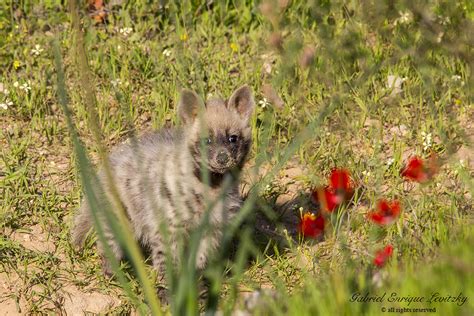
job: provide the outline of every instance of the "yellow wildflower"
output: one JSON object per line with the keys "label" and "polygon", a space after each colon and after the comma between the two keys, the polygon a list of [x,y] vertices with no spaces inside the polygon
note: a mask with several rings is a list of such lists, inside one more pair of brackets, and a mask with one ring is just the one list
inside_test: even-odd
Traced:
{"label": "yellow wildflower", "polygon": [[180,40],[183,41],[183,42],[188,40],[188,36],[187,33],[184,33],[180,35]]}

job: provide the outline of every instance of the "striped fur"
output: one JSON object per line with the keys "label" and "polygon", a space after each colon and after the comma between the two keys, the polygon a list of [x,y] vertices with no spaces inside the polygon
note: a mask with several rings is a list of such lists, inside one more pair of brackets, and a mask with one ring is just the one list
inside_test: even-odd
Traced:
{"label": "striped fur", "polygon": [[[195,266],[199,269],[204,268],[210,254],[218,248],[224,226],[241,207],[241,200],[238,190],[238,174],[244,163],[251,145],[251,130],[248,122],[254,106],[252,93],[246,85],[235,91],[228,101],[217,99],[208,101],[205,105],[193,91],[184,90],[178,105],[178,113],[183,124],[179,127],[157,131],[143,136],[113,149],[109,157],[115,184],[118,190],[120,198],[130,220],[136,239],[150,248],[154,267],[161,273],[164,268],[164,252],[169,248],[172,254],[178,253],[178,239],[186,237],[202,220],[209,203],[215,203],[210,210],[209,227],[204,233],[199,245]],[[81,245],[92,225],[91,216],[87,201],[84,200],[78,213],[75,218],[72,230],[72,241],[77,246]],[[123,258],[123,251],[107,225],[103,225],[107,242],[118,259]],[[103,203],[110,195],[110,191],[107,187],[103,170],[99,172],[99,178],[103,188],[99,194],[99,203]],[[164,237],[159,226],[165,224],[170,234],[165,248]],[[231,184],[226,192],[222,192],[226,178],[232,179]],[[111,273],[109,264],[104,259],[104,272]],[[209,182],[204,181],[203,172],[209,172]],[[201,151],[206,148],[205,155]],[[100,244],[98,249],[103,252]]]}

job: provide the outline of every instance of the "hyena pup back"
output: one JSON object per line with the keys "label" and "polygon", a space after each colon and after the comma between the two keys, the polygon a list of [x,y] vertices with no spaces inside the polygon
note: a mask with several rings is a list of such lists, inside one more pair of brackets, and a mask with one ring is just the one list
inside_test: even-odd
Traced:
{"label": "hyena pup back", "polygon": [[[208,223],[199,243],[196,260],[196,267],[200,269],[204,268],[210,254],[218,248],[223,232],[224,227],[242,205],[239,190],[238,175],[244,164],[251,145],[251,130],[249,121],[254,107],[254,101],[250,87],[244,86],[236,90],[228,100],[215,99],[204,102],[197,94],[189,90],[182,91],[178,107],[178,113],[182,123],[179,127],[164,129],[148,134],[117,147],[111,151],[109,159],[113,176],[113,181],[130,222],[136,239],[151,250],[152,262],[155,268],[160,272],[164,271],[165,250],[169,249],[172,256],[178,253],[178,240],[188,237],[190,232],[200,224],[208,211]],[[75,218],[72,233],[72,242],[79,247],[92,226],[91,211],[85,198]],[[111,191],[102,169],[98,171],[98,182],[95,190],[100,204],[106,206],[107,200],[111,200]],[[123,250],[106,221],[101,221],[107,243],[119,261],[123,256]],[[104,259],[104,272],[111,273],[109,262]],[[168,239],[163,235],[162,230],[163,225],[168,229]],[[99,244],[99,251],[103,253],[103,245]]]}

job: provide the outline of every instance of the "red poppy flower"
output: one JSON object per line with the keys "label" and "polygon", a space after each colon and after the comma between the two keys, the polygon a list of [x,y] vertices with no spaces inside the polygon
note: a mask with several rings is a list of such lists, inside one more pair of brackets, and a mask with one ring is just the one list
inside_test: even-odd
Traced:
{"label": "red poppy flower", "polygon": [[333,169],[329,178],[329,185],[324,188],[318,188],[312,192],[312,198],[314,202],[320,205],[322,210],[329,212],[333,211],[346,200],[350,199],[354,191],[351,185],[351,181],[349,172],[344,169]]}
{"label": "red poppy flower", "polygon": [[424,160],[417,156],[412,157],[401,171],[401,176],[402,176],[412,181],[415,181],[420,183],[424,183],[431,179],[435,174],[438,170],[438,160],[436,155],[431,155],[430,159]]}
{"label": "red poppy flower", "polygon": [[307,237],[317,238],[319,236],[323,233],[325,224],[324,219],[322,216],[316,216],[315,214],[309,213],[305,213],[301,219],[298,228],[300,233]]}
{"label": "red poppy flower", "polygon": [[344,201],[344,197],[341,195],[336,193],[336,191],[330,187],[326,187],[324,188],[320,188],[313,191],[312,194],[313,201],[320,205],[321,209],[327,212],[332,212]]}
{"label": "red poppy flower", "polygon": [[386,247],[376,252],[375,257],[373,263],[378,267],[383,267],[391,256],[392,256],[393,252],[393,246],[391,245],[387,245]]}
{"label": "red poppy flower", "polygon": [[401,209],[400,202],[396,200],[389,202],[383,199],[378,202],[376,211],[374,211],[368,214],[369,219],[375,223],[381,225],[386,225],[390,224],[396,220],[400,213]]}
{"label": "red poppy flower", "polygon": [[346,192],[352,190],[350,180],[350,172],[344,169],[333,169],[332,171],[329,179],[330,183],[330,187],[337,191],[342,191]]}

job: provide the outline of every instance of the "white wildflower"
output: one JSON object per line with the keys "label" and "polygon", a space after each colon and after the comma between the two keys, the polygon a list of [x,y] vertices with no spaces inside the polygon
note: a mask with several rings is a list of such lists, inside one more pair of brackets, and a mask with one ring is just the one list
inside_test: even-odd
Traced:
{"label": "white wildflower", "polygon": [[39,56],[44,50],[45,49],[41,48],[41,45],[37,44],[36,44],[34,48],[31,50],[31,54],[35,56]]}
{"label": "white wildflower", "polygon": [[121,28],[119,29],[119,33],[123,35],[124,37],[128,37],[133,31],[133,29],[129,27],[124,27],[126,28]]}
{"label": "white wildflower", "polygon": [[269,101],[265,98],[264,98],[258,102],[259,104],[263,109],[270,105]]}
{"label": "white wildflower", "polygon": [[172,54],[171,50],[167,49],[164,49],[162,53],[165,57],[170,57]]}
{"label": "white wildflower", "polygon": [[465,82],[463,81],[461,76],[459,75],[453,75],[451,78],[452,81],[456,83],[460,83],[462,87],[463,85],[464,87]]}
{"label": "white wildflower", "polygon": [[111,80],[111,84],[115,87],[119,87],[118,86],[122,85],[122,81],[119,79],[114,79],[116,80]]}
{"label": "white wildflower", "polygon": [[400,10],[399,13],[400,17],[396,19],[394,23],[395,25],[400,24],[408,24],[412,21],[413,17],[412,13],[409,11],[401,12]]}
{"label": "white wildflower", "polygon": [[391,159],[388,159],[386,163],[387,167],[390,167],[394,164],[395,160],[394,158],[389,158]]}
{"label": "white wildflower", "polygon": [[31,85],[30,87],[29,83],[25,83],[27,82],[23,83],[23,84],[19,86],[19,89],[24,91],[27,92],[31,90]]}
{"label": "white wildflower", "polygon": [[17,81],[16,80],[13,84],[14,87],[17,88],[19,87],[19,82]]}
{"label": "white wildflower", "polygon": [[423,150],[426,151],[431,148],[433,144],[432,139],[432,134],[430,133],[421,132],[421,134],[423,142]]}
{"label": "white wildflower", "polygon": [[450,78],[454,81],[460,81],[462,79],[460,75],[454,75]]}
{"label": "white wildflower", "polygon": [[10,99],[6,99],[4,102],[0,103],[0,108],[4,110],[5,110],[9,109],[7,108],[13,105],[13,103]]}
{"label": "white wildflower", "polygon": [[443,25],[447,25],[451,23],[450,17],[449,16],[445,17],[444,17],[440,15],[437,17],[440,24]]}

